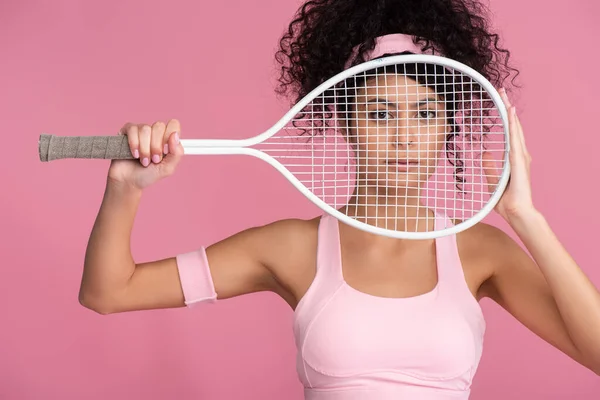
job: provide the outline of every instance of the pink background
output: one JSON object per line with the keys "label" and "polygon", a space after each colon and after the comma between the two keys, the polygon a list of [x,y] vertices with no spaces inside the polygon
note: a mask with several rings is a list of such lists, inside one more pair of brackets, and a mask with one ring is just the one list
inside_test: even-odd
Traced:
{"label": "pink background", "polygon": [[[302,398],[301,386],[296,377],[291,309],[273,294],[258,294],[221,302],[215,306],[101,316],[79,306],[77,297],[86,243],[101,200],[108,161],[59,161],[44,165],[36,158],[39,133],[66,135],[114,134],[126,121],[151,122],[177,117],[183,122],[183,137],[241,138],[263,131],[280,117],[287,104],[275,98],[273,54],[280,34],[287,25],[299,2],[290,0],[168,1],[12,1],[0,4],[0,112],[3,129],[0,208],[1,255],[0,399],[298,399]],[[596,212],[599,134],[596,122],[598,117],[597,40],[600,36],[598,2],[591,0],[552,1],[492,0],[496,24],[522,73],[520,80],[526,86],[516,101],[532,156],[535,201],[568,249],[597,286],[600,282],[597,253],[600,214]],[[176,175],[147,190],[142,202],[133,235],[133,252],[138,262],[172,255],[214,242],[241,229],[287,217],[310,217],[318,211],[275,170],[259,160],[241,157],[189,157],[185,158]],[[473,388],[472,399],[599,399],[600,379],[533,335],[492,302],[483,301],[488,324],[484,357]],[[488,221],[506,228],[494,215]]]}

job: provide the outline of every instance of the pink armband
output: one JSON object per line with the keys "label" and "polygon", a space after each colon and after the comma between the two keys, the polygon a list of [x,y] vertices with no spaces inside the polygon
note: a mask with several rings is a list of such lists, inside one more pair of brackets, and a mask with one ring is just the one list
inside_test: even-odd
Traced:
{"label": "pink armband", "polygon": [[180,254],[176,257],[178,269],[186,306],[190,307],[203,302],[215,302],[217,298],[206,254],[205,248],[201,247],[200,249],[186,253]]}

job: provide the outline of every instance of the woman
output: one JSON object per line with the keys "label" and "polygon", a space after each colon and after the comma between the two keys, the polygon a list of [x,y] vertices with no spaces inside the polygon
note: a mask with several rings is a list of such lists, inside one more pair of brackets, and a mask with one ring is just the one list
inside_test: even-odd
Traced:
{"label": "woman", "polygon": [[[373,235],[339,223],[327,214],[310,220],[284,220],[246,230],[207,247],[161,260],[136,265],[128,246],[132,225],[143,189],[174,172],[184,150],[179,142],[180,122],[124,125],[135,160],[113,161],[109,171],[104,199],[89,241],[80,293],[81,304],[102,314],[149,309],[189,306],[259,291],[275,291],[295,310],[294,332],[298,348],[298,372],[308,399],[467,399],[481,355],[485,323],[478,301],[486,296],[495,301],[536,334],[590,370],[600,374],[600,294],[561,245],[532,200],[529,178],[530,157],[525,146],[521,124],[504,90],[500,90],[510,114],[512,179],[496,208],[523,242],[532,258],[501,230],[482,223],[456,235],[433,240],[405,241]],[[277,58],[282,65],[279,93],[293,94],[296,101],[326,79],[351,65],[382,54],[436,51],[476,69],[498,87],[502,87],[509,71],[507,51],[497,47],[497,36],[488,31],[483,8],[472,0],[368,0],[322,0],[306,2],[282,39]],[[392,209],[377,211],[403,222],[406,216],[391,204]],[[365,192],[367,204],[383,204],[372,199],[381,193],[376,189]],[[364,206],[352,210],[360,217],[368,217]],[[393,36],[391,48],[382,49],[383,43]],[[450,223],[438,215],[432,223]],[[436,143],[443,145],[443,134]]]}

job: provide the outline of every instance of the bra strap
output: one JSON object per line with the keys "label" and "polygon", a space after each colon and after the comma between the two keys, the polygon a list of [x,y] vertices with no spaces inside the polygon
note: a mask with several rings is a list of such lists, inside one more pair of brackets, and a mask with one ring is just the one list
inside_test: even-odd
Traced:
{"label": "bra strap", "polygon": [[329,214],[323,214],[319,226],[317,256],[317,274],[319,274],[329,281],[337,283],[343,280],[342,270],[340,238],[338,220]]}

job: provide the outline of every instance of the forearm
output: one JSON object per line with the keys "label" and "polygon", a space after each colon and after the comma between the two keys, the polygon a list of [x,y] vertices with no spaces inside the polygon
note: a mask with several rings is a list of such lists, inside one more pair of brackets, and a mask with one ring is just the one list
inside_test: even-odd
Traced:
{"label": "forearm", "polygon": [[533,211],[511,221],[511,225],[526,247],[542,272],[551,290],[564,323],[574,344],[581,353],[600,365],[600,293],[572,258],[554,234],[544,217],[538,211]]}
{"label": "forearm", "polygon": [[141,190],[137,189],[108,180],[101,206],[90,236],[87,247],[80,293],[80,300],[89,306],[93,303],[106,301],[124,288],[135,270],[135,263],[131,254],[130,244],[131,232],[141,196]]}

